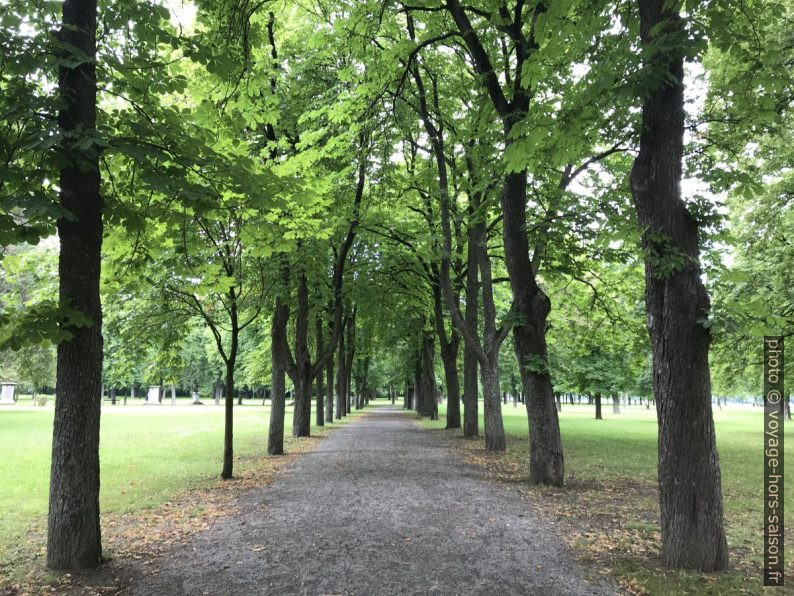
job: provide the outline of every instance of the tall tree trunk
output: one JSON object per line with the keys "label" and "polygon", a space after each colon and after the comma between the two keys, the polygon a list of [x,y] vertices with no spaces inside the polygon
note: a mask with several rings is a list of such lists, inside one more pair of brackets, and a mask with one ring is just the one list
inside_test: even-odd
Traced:
{"label": "tall tree trunk", "polygon": [[602,420],[602,396],[600,392],[596,392],[595,397],[595,419]]}
{"label": "tall tree trunk", "polygon": [[[327,398],[325,402],[325,418],[329,423],[333,422],[334,414],[334,358],[330,357],[326,365],[326,372]],[[334,351],[334,346],[330,345],[326,348]]]}
{"label": "tall tree trunk", "polygon": [[613,394],[612,396],[613,414],[620,414],[620,408],[619,397],[617,394]]}
{"label": "tall tree trunk", "polygon": [[526,229],[526,172],[508,174],[505,180],[502,196],[503,230],[507,267],[513,291],[515,311],[519,322],[513,328],[514,347],[519,364],[523,390],[528,417],[530,441],[530,483],[562,486],[564,479],[564,465],[559,423],[548,366],[547,347],[545,337],[547,317],[550,311],[550,301],[537,284],[531,264]]}
{"label": "tall tree trunk", "polygon": [[[311,397],[312,383],[310,377],[307,382],[306,375],[299,375],[294,383],[293,437],[310,437],[311,407]],[[307,402],[309,407],[307,412],[306,406]]]}
{"label": "tall tree trunk", "polygon": [[[464,410],[463,431],[464,437],[479,437],[478,389],[478,359],[473,347],[468,342],[464,342],[464,385],[463,398]],[[479,293],[477,250],[477,231],[474,225],[471,225],[471,218],[474,217],[477,206],[472,203],[469,208],[470,224],[468,230],[467,263],[467,270],[465,296],[465,322],[468,327],[473,330],[478,328]]]}
{"label": "tall tree trunk", "polygon": [[345,360],[345,379],[346,383],[345,392],[346,399],[345,404],[345,412],[348,413],[352,411],[352,389],[353,365],[355,354],[355,335],[356,311],[354,308],[347,330],[346,348],[347,352]]}
{"label": "tall tree trunk", "polygon": [[88,326],[69,327],[72,338],[57,345],[57,377],[50,480],[48,524],[47,566],[57,570],[89,568],[101,562],[102,556],[99,510],[99,439],[103,350],[101,301],[99,293],[102,237],[102,200],[100,196],[99,149],[92,142],[86,150],[78,146],[93,133],[96,125],[96,0],[66,0],[63,4],[63,26],[58,34],[67,49],[65,58],[74,57],[73,66],[60,66],[58,89],[63,105],[59,117],[59,125],[65,137],[60,150],[67,156],[60,174],[60,203],[72,216],[58,219],[57,226],[60,243],[59,272],[59,300],[61,305],[78,310],[91,320]]}
{"label": "tall tree trunk", "polygon": [[[316,376],[316,386],[317,390],[316,407],[316,425],[319,427],[324,426],[325,417],[324,402],[324,387],[323,385],[325,370],[321,367]],[[316,327],[317,357],[318,363],[324,355],[325,346],[323,344],[323,320],[318,316],[316,320]]]}
{"label": "tall tree trunk", "polygon": [[234,397],[233,393],[234,383],[234,370],[235,362],[230,360],[226,364],[226,391],[224,407],[225,424],[224,425],[224,441],[223,466],[221,476],[222,479],[231,479],[233,476],[233,419]]}
{"label": "tall tree trunk", "polygon": [[282,297],[276,297],[275,306],[271,329],[271,356],[272,362],[271,385],[271,411],[268,438],[268,446],[267,450],[269,455],[280,455],[284,453],[285,388],[286,364],[286,356],[283,351],[286,344],[287,325],[289,317],[289,307]]}
{"label": "tall tree trunk", "polygon": [[325,370],[321,369],[315,377],[316,398],[315,405],[315,422],[316,426],[321,427],[325,425],[325,385],[324,387]]}
{"label": "tall tree trunk", "polygon": [[347,385],[345,378],[345,359],[346,351],[345,340],[346,334],[343,330],[339,337],[339,341],[337,349],[337,371],[336,394],[336,419],[341,419],[345,414],[345,406],[346,400],[345,389]]}
{"label": "tall tree trunk", "polygon": [[236,290],[233,286],[229,291],[230,337],[229,353],[226,362],[226,387],[225,406],[224,447],[223,466],[221,479],[231,479],[233,475],[233,430],[234,396],[234,373],[239,345],[239,325],[236,298]]}
{"label": "tall tree trunk", "polygon": [[457,331],[453,328],[448,338],[442,306],[442,294],[440,286],[436,284],[434,288],[434,314],[436,331],[440,344],[440,353],[444,370],[447,396],[446,429],[461,429],[460,396],[460,387],[457,361],[460,341]]}
{"label": "tall tree trunk", "polygon": [[363,382],[364,386],[363,395],[363,406],[366,407],[369,403],[370,396],[369,375],[369,369],[371,360],[370,356],[367,356],[364,361],[364,369]]}
{"label": "tall tree trunk", "polygon": [[[530,258],[527,234],[526,209],[527,171],[508,173],[504,178],[501,199],[505,259],[514,299],[513,306],[517,322],[513,330],[514,345],[521,372],[522,385],[528,416],[530,440],[530,456],[529,477],[532,484],[562,485],[564,477],[563,451],[551,381],[548,371],[548,358],[545,337],[546,319],[550,310],[550,302],[537,283]],[[524,119],[529,109],[530,101],[527,89],[522,85],[514,85],[510,100],[506,97],[496,72],[477,32],[473,27],[460,0],[447,0],[445,7],[455,22],[469,51],[474,67],[481,76],[484,87],[503,123],[505,153],[513,141],[511,133],[513,126]],[[515,20],[505,29],[515,45],[515,80],[522,76],[524,62],[535,43],[534,26],[524,35],[521,28],[528,22],[534,23],[534,18],[545,9],[545,3],[537,3],[532,19],[523,18],[521,10],[517,10]]]}
{"label": "tall tree trunk", "polygon": [[[677,4],[659,0],[638,0],[641,39],[651,80],[660,82],[644,98],[639,150],[630,175],[631,187],[646,256],[646,312],[653,357],[654,387],[659,424],[658,454],[662,558],[665,565],[709,571],[727,568],[728,552],[724,529],[720,468],[716,448],[711,403],[710,374],[708,360],[710,334],[702,322],[710,310],[709,298],[700,277],[698,237],[698,223],[681,199],[682,160],[685,116],[683,79],[684,27]],[[666,266],[657,271],[659,262]]]}
{"label": "tall tree trunk", "polygon": [[420,415],[427,416],[432,420],[438,420],[437,389],[434,366],[434,343],[432,333],[425,332],[423,335],[421,349],[418,362],[419,362],[417,385],[420,388],[421,392],[417,410]]}
{"label": "tall tree trunk", "polygon": [[475,225],[475,247],[481,280],[483,312],[483,345],[486,358],[479,358],[479,365],[483,388],[485,445],[487,451],[506,451],[506,438],[503,421],[500,397],[499,353],[501,344],[496,325],[496,309],[494,301],[491,265],[487,249],[487,228],[484,220],[479,220]]}
{"label": "tall tree trunk", "polygon": [[295,394],[293,416],[293,437],[310,437],[311,415],[311,390],[312,382],[311,365],[308,346],[309,308],[309,301],[307,280],[304,272],[301,272],[298,277],[295,341],[295,363],[287,368],[294,384]]}
{"label": "tall tree trunk", "polygon": [[485,438],[485,446],[487,451],[506,451],[506,440],[501,409],[498,356],[486,364],[480,363],[480,371],[483,390]]}

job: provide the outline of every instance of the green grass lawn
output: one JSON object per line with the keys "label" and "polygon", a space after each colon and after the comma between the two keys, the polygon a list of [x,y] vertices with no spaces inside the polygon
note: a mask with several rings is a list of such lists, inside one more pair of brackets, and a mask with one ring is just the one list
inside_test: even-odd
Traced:
{"label": "green grass lawn", "polygon": [[[168,399],[163,406],[142,406],[142,400],[130,401],[128,406],[103,404],[100,445],[101,485],[100,505],[103,517],[158,506],[183,491],[210,486],[219,479],[222,465],[223,441],[223,408],[214,405],[190,406],[190,399],[180,400],[175,408]],[[46,407],[31,408],[29,399],[21,398],[17,405],[0,407],[0,564],[0,571],[29,550],[28,535],[40,540],[46,525],[53,412],[51,399]],[[242,474],[252,462],[252,456],[266,453],[270,407],[247,405],[235,407],[235,474]],[[291,433],[292,409],[287,407],[285,437]]]}
{"label": "green grass lawn", "polygon": [[[655,410],[639,406],[621,407],[621,415],[612,414],[611,402],[603,406],[604,420],[594,420],[594,406],[564,404],[560,422],[565,457],[566,479],[573,486],[585,487],[564,492],[562,496],[550,493],[551,499],[563,499],[573,519],[586,508],[589,516],[629,516],[619,521],[621,527],[646,534],[645,538],[658,542],[658,502],[656,498],[657,430]],[[674,572],[658,569],[628,554],[621,560],[620,548],[615,554],[618,574],[636,581],[651,593],[755,593],[761,591],[760,568],[763,561],[762,539],[763,517],[763,414],[761,408],[729,406],[714,412],[721,468],[728,541],[735,570],[724,574],[705,574]],[[525,480],[528,461],[528,427],[525,407],[509,403],[502,408],[508,440],[508,459],[520,465],[517,477]],[[643,490],[623,495],[616,501],[604,488],[609,486],[634,485],[638,483]],[[792,525],[788,522],[786,559],[789,576],[794,568],[794,549],[790,538]],[[784,430],[788,438],[785,451],[790,462],[794,460],[794,423]],[[786,485],[786,503],[794,507],[794,482]],[[445,409],[442,403],[439,422],[425,424],[443,428]],[[482,441],[478,441],[469,448],[480,448]],[[484,429],[481,417],[480,432]]]}

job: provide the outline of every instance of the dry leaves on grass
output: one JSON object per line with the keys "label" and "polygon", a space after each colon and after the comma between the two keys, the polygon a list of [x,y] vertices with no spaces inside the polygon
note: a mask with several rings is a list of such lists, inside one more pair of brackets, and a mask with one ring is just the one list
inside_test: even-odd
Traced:
{"label": "dry leaves on grass", "polygon": [[44,539],[42,528],[38,529],[28,542],[31,546],[38,546],[29,555],[37,560],[27,575],[20,581],[0,587],[0,596],[58,593],[77,593],[95,596],[117,593],[132,578],[152,565],[156,558],[175,546],[187,543],[194,534],[208,528],[216,519],[232,515],[242,506],[240,496],[249,491],[269,484],[285,466],[302,454],[312,451],[326,435],[287,441],[288,454],[277,458],[263,456],[236,458],[235,463],[244,471],[230,481],[218,480],[208,487],[184,492],[156,508],[123,514],[110,514],[102,517],[103,548],[110,561],[90,572],[60,574],[55,579],[43,569],[45,550],[41,545]]}
{"label": "dry leaves on grass", "polygon": [[[655,488],[627,477],[618,477],[607,480],[584,479],[569,477],[563,488],[522,486],[519,491],[531,504],[536,515],[555,524],[562,538],[575,552],[577,559],[595,565],[599,574],[612,574],[616,561],[629,559],[649,566],[658,558],[660,536],[656,528],[658,520],[656,512],[647,508],[646,503],[656,495]],[[452,440],[459,448],[458,453],[466,462],[483,468],[491,479],[509,483],[521,483],[527,481],[527,469],[515,453],[499,454],[485,451],[480,442]],[[647,593],[636,580],[619,578],[622,593],[639,595]]]}

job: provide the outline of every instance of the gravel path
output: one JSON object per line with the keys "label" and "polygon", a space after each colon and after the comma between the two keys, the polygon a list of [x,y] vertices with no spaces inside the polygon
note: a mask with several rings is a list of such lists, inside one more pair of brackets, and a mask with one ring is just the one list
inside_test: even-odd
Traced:
{"label": "gravel path", "polygon": [[460,462],[440,434],[417,426],[411,416],[393,408],[376,407],[369,414],[332,433],[316,450],[299,458],[282,471],[273,483],[244,495],[244,513],[223,519],[160,559],[125,592],[149,596],[155,594],[356,594],[364,596],[384,594],[614,594],[617,588],[606,582],[591,584],[584,579],[585,572],[556,537],[553,528],[536,518],[515,489],[489,481],[480,469]]}

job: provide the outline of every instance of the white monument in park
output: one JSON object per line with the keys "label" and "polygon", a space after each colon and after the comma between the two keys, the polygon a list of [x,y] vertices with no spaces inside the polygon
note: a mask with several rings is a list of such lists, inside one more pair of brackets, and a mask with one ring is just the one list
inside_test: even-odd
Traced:
{"label": "white monument in park", "polygon": [[0,382],[1,387],[0,400],[0,404],[7,405],[11,405],[15,404],[14,397],[16,384],[12,382]]}
{"label": "white monument in park", "polygon": [[192,401],[192,405],[202,405],[202,403],[199,398],[199,394],[197,390],[193,390],[191,393]]}
{"label": "white monument in park", "polygon": [[159,397],[160,393],[160,386],[149,386],[146,401],[146,405],[160,405]]}

